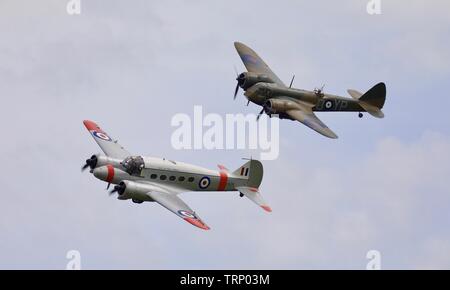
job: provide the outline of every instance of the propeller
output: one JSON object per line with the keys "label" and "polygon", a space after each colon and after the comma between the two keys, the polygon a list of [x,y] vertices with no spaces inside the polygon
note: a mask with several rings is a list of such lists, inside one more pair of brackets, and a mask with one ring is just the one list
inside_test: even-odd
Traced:
{"label": "propeller", "polygon": [[270,101],[266,101],[262,106],[262,109],[257,116],[257,122],[260,119],[261,115],[265,112],[270,115],[271,107]]}
{"label": "propeller", "polygon": [[122,195],[124,192],[126,188],[126,187],[125,183],[122,182],[117,185],[115,186],[114,187],[109,193],[110,196],[117,192],[120,195]]}
{"label": "propeller", "polygon": [[237,94],[239,90],[239,87],[242,87],[243,83],[244,85],[245,79],[245,75],[246,74],[242,73],[236,77],[237,84],[235,89],[234,96],[234,101],[236,98]]}
{"label": "propeller", "polygon": [[234,98],[233,98],[235,101],[238,92],[239,90],[239,81],[236,86],[234,94]]}
{"label": "propeller", "polygon": [[262,109],[257,116],[257,119],[256,120],[258,121],[263,113],[264,113],[265,109],[266,109],[264,105]]}
{"label": "propeller", "polygon": [[94,169],[96,167],[98,160],[97,156],[96,155],[92,155],[89,159],[88,158],[83,166],[82,166],[81,170],[82,172],[89,167],[90,169]]}

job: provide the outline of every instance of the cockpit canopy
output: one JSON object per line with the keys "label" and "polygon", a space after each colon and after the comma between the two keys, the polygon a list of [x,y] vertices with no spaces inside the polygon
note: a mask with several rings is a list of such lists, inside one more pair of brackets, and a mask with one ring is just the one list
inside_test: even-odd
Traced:
{"label": "cockpit canopy", "polygon": [[123,160],[121,164],[125,169],[125,171],[131,175],[135,175],[137,176],[141,175],[142,170],[145,166],[144,159],[140,156],[129,156]]}

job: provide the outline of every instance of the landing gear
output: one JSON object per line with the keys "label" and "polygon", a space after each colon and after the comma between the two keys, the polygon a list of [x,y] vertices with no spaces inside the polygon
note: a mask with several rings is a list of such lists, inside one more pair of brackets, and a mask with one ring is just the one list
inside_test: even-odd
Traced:
{"label": "landing gear", "polygon": [[132,199],[133,203],[140,204],[144,202],[141,200],[136,199]]}
{"label": "landing gear", "polygon": [[239,196],[242,197],[245,195],[243,193],[239,193]]}
{"label": "landing gear", "polygon": [[361,118],[363,117],[363,113],[359,112],[358,117]]}

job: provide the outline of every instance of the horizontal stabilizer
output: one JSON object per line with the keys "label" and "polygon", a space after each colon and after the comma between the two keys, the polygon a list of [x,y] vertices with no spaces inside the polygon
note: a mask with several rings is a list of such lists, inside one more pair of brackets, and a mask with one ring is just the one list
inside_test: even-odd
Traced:
{"label": "horizontal stabilizer", "polygon": [[347,91],[350,95],[352,97],[357,100],[359,100],[359,98],[364,94],[356,90],[350,89],[347,90]]}
{"label": "horizontal stabilizer", "polygon": [[266,203],[259,192],[257,188],[251,187],[241,186],[243,187],[237,187],[236,189],[252,201],[268,212],[271,212],[272,210]]}
{"label": "horizontal stabilizer", "polygon": [[376,107],[371,105],[364,102],[360,102],[360,106],[367,112],[371,115],[377,118],[384,118],[384,114],[380,109]]}

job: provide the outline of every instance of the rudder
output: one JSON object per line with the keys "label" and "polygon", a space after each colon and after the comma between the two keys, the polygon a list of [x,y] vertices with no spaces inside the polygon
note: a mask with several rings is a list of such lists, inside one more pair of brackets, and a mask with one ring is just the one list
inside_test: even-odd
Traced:
{"label": "rudder", "polygon": [[257,160],[250,160],[244,164],[232,173],[234,176],[248,179],[246,185],[250,187],[259,188],[260,185],[262,181],[263,175],[263,166],[261,162]]}
{"label": "rudder", "polygon": [[378,109],[382,109],[384,105],[386,97],[386,87],[385,83],[381,82],[380,82],[373,87],[360,97],[359,100],[373,106],[377,107]]}

